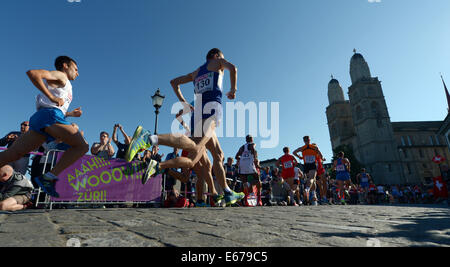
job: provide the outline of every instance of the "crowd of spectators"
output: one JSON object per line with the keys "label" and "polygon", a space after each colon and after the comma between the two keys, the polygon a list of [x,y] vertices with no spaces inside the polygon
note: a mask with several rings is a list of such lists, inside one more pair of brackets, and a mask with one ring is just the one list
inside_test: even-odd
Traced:
{"label": "crowd of spectators", "polygon": [[[37,151],[42,152],[46,156],[34,156],[29,169],[30,156],[28,155],[17,162],[10,164],[14,173],[10,173],[8,168],[3,171],[3,178],[0,182],[0,208],[14,206],[15,209],[29,201],[32,188],[23,182],[24,175],[29,171],[32,178],[42,174],[45,165],[49,169],[51,164],[46,163],[55,161],[51,153],[46,153],[52,150],[66,150],[70,147],[58,140],[54,140],[41,146]],[[435,198],[433,184],[409,185],[377,185],[370,181],[369,189],[364,190],[359,184],[353,184],[345,190],[345,202],[352,205],[363,204],[431,204],[444,201],[444,199]],[[258,205],[271,206],[277,205],[282,206],[291,205],[298,206],[311,201],[304,199],[305,179],[297,173],[302,173],[299,165],[296,169],[296,181],[297,188],[294,195],[291,187],[280,175],[281,170],[276,167],[263,167],[258,170],[259,179],[258,188],[261,187],[261,201]],[[123,159],[130,144],[131,140],[120,124],[114,124],[112,139],[107,132],[101,132],[99,142],[94,143],[91,148],[91,154],[106,159],[118,158]],[[180,192],[175,187],[177,180],[166,172],[163,189],[167,194],[163,207],[177,206],[191,206],[195,203],[196,177],[195,173],[191,171],[191,179],[186,183],[181,183]],[[249,193],[253,192],[250,188],[254,184],[243,183],[233,158],[229,156],[224,165],[229,187],[234,191]],[[338,200],[338,190],[336,180],[326,174],[327,188],[326,202],[320,201],[320,205],[341,204]],[[27,132],[29,128],[29,123],[25,121],[20,124],[20,131],[12,131],[0,140],[0,147],[10,147],[17,139],[21,135]],[[147,163],[151,160],[162,161],[164,154],[159,154],[159,146],[153,146],[151,150],[144,151],[142,155],[137,154],[135,159]],[[180,156],[177,148],[166,156],[166,161]],[[26,197],[16,197],[16,202],[8,200],[10,206],[5,204],[6,197],[10,198],[19,192]],[[26,186],[19,189],[16,185],[13,191],[8,191],[12,184],[20,184]],[[124,141],[120,142],[117,136],[117,129],[122,133]],[[448,183],[448,175],[444,175],[444,180]],[[239,205],[248,205],[243,200]],[[117,150],[112,146],[111,141],[116,145]],[[32,180],[35,189],[38,186]],[[7,191],[6,184],[10,185]],[[208,192],[206,187],[203,192]],[[78,128],[76,124],[71,125]]]}

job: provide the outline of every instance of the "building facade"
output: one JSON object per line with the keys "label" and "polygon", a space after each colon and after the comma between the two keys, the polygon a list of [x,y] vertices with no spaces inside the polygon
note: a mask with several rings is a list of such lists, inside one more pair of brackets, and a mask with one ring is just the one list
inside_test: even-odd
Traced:
{"label": "building facade", "polygon": [[380,80],[376,77],[372,77],[369,66],[362,55],[355,52],[350,62],[350,73],[352,84],[348,89],[349,100],[345,99],[343,90],[338,81],[333,78],[328,85],[328,91],[329,105],[326,110],[331,142],[333,150],[342,145],[351,147],[356,157],[367,169],[378,184],[412,184],[428,182],[433,177],[439,175],[439,167],[433,165],[432,158],[437,152],[448,160],[448,148],[446,143],[449,139],[444,137],[439,131],[443,132],[442,128],[443,122],[391,122]]}

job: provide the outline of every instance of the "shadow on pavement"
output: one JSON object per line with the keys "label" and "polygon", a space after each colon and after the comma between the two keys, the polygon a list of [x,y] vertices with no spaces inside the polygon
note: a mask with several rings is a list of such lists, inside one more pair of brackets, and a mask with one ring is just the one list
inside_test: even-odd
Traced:
{"label": "shadow on pavement", "polygon": [[[411,217],[394,218],[393,221],[400,221],[405,223],[403,224],[389,223],[389,220],[386,221],[393,230],[388,232],[373,234],[357,232],[339,233],[325,233],[319,234],[323,237],[333,237],[354,238],[358,237],[363,238],[386,238],[388,239],[403,238],[408,240],[412,243],[422,243],[425,247],[429,243],[433,243],[446,246],[450,246],[450,213],[443,209],[441,211],[427,212],[421,213],[420,217]],[[430,206],[418,206],[421,207],[426,207],[430,208]],[[438,206],[439,208],[443,208],[443,206]],[[410,215],[414,216],[414,213]]]}

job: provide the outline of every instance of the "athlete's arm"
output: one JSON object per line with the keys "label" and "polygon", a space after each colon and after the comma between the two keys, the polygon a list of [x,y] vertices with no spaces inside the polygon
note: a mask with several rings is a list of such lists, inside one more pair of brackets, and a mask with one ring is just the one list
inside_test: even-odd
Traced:
{"label": "athlete's arm", "polygon": [[344,160],[347,164],[348,168],[347,166],[348,170],[348,172],[350,172],[350,168],[351,166],[350,162],[346,157]]}
{"label": "athlete's arm", "polygon": [[322,160],[323,161],[325,161],[325,159],[322,154],[320,150],[317,148],[317,152],[320,157]]}
{"label": "athlete's arm", "polygon": [[235,157],[236,160],[240,160],[240,158],[243,152],[243,147],[241,147],[237,153]]}
{"label": "athlete's arm", "polygon": [[82,113],[83,113],[81,109],[81,107],[77,108],[73,110],[74,111],[66,112],[65,116],[68,117],[81,117]]}
{"label": "athlete's arm", "polygon": [[333,166],[333,170],[336,170],[337,161],[334,161]]}
{"label": "athlete's arm", "polygon": [[174,79],[170,82],[173,89],[176,95],[180,102],[187,104],[191,109],[192,111],[193,109],[193,108],[190,104],[189,105],[181,92],[180,85],[195,81],[194,80],[194,73],[190,73],[190,74],[185,75]]}
{"label": "athlete's arm", "polygon": [[229,93],[227,93],[227,95],[230,100],[235,99],[236,95],[237,87],[237,67],[231,63],[226,60],[222,58],[220,59],[218,59],[220,65],[220,69],[222,70],[227,69],[230,73],[230,80],[231,88]]}
{"label": "athlete's arm", "polygon": [[302,152],[302,148],[299,148],[297,149],[292,153],[301,160],[303,158],[297,154],[300,152]]}
{"label": "athlete's arm", "polygon": [[64,100],[56,97],[50,93],[43,80],[45,79],[48,83],[56,83],[61,85],[65,85],[67,81],[67,76],[63,73],[59,71],[36,70],[28,70],[27,74],[31,81],[46,97],[59,106],[61,106],[64,104]]}

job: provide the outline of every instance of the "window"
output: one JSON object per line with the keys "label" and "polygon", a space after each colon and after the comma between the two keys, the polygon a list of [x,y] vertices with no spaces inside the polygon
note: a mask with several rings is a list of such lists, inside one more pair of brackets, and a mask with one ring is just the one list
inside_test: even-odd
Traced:
{"label": "window", "polygon": [[433,146],[434,146],[433,136],[430,136],[430,145]]}
{"label": "window", "polygon": [[436,141],[436,145],[438,145],[439,147],[440,143],[440,140],[438,135],[435,136]]}
{"label": "window", "polygon": [[389,164],[388,165],[389,172],[392,172],[392,166],[393,165]]}
{"label": "window", "polygon": [[407,167],[408,174],[412,174],[410,165],[408,162]]}
{"label": "window", "polygon": [[408,145],[410,146],[414,145],[413,144],[411,136],[407,136]]}
{"label": "window", "polygon": [[401,137],[401,144],[402,146],[406,146],[405,138],[402,136]]}
{"label": "window", "polygon": [[422,149],[419,149],[419,153],[421,158],[424,158],[424,154]]}

